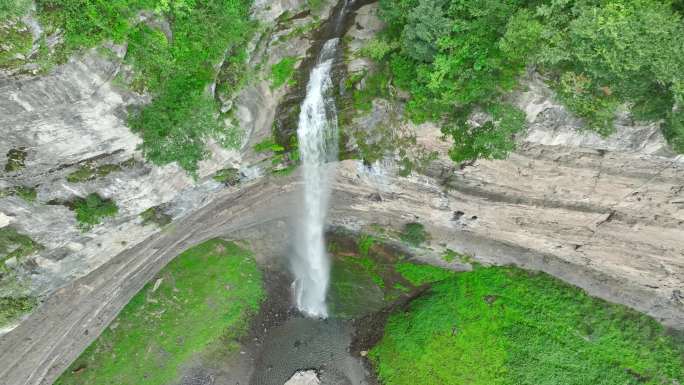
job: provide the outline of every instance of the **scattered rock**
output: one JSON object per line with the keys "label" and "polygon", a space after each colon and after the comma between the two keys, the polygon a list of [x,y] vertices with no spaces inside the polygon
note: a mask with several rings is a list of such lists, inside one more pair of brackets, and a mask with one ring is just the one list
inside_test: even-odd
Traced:
{"label": "scattered rock", "polygon": [[159,287],[163,281],[163,278],[158,278],[160,279],[157,279],[153,287],[152,291],[153,293],[156,292]]}
{"label": "scattered rock", "polygon": [[304,371],[299,371],[294,374],[284,385],[318,385],[321,383],[318,374],[315,370],[308,370]]}

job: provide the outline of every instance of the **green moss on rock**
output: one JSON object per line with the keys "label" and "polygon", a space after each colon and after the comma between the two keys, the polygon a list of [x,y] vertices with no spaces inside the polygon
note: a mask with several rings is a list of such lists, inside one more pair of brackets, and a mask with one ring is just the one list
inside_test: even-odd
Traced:
{"label": "green moss on rock", "polygon": [[42,249],[44,247],[36,242],[28,236],[20,233],[15,229],[9,226],[0,228],[0,273],[5,267],[4,263],[9,259],[16,258],[19,260],[36,252]]}
{"label": "green moss on rock", "polygon": [[91,164],[86,164],[81,166],[75,171],[67,175],[66,180],[71,183],[77,183],[84,182],[92,180],[106,176],[113,172],[120,171],[122,170],[122,166],[119,164],[106,164],[99,166],[95,166]]}
{"label": "green moss on rock", "polygon": [[151,207],[141,213],[140,216],[143,221],[143,226],[149,223],[153,223],[160,227],[162,227],[172,222],[172,217],[164,212],[161,206],[154,206],[156,207]]}
{"label": "green moss on rock", "polygon": [[21,147],[22,148],[10,149],[7,154],[7,162],[5,166],[5,172],[15,172],[20,170],[24,168],[26,159],[28,154],[25,148]]}

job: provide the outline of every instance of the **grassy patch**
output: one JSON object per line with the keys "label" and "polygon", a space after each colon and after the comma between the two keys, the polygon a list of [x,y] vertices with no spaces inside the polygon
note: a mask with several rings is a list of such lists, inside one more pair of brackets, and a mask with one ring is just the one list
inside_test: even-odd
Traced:
{"label": "grassy patch", "polygon": [[211,240],[186,251],[172,261],[129,302],[119,315],[94,343],[87,349],[54,384],[61,385],[111,384],[124,385],[158,385],[172,383],[178,377],[178,369],[196,354],[207,353],[213,349],[220,349],[228,353],[236,351],[237,341],[247,329],[250,316],[256,312],[264,296],[260,272],[250,252],[239,247],[234,243],[221,240]]}
{"label": "grassy patch", "polygon": [[37,300],[33,297],[24,296],[26,297],[0,297],[0,327],[8,325],[18,320],[23,315],[31,311],[37,304]]}
{"label": "grassy patch", "polygon": [[413,222],[415,223],[407,223],[404,227],[403,231],[400,235],[400,239],[405,242],[411,245],[418,246],[427,240],[427,233],[424,228],[422,224]]}
{"label": "grassy patch", "polygon": [[78,198],[71,204],[76,214],[76,218],[82,230],[87,230],[102,222],[104,218],[115,216],[118,212],[118,208],[114,202],[110,199],[104,199],[95,193],[91,193],[85,198]]}
{"label": "grassy patch", "polygon": [[427,283],[435,282],[443,280],[453,276],[455,274],[452,271],[429,265],[422,265],[406,262],[399,262],[394,269],[413,285],[418,286]]}
{"label": "grassy patch", "polygon": [[[684,382],[683,352],[655,320],[632,310],[591,297],[582,291],[544,274],[531,273],[515,268],[479,268],[471,272],[453,274],[434,284],[430,292],[413,302],[408,311],[394,314],[388,320],[383,339],[370,351],[369,355],[384,385],[407,384],[472,385],[521,384],[614,385],[635,384],[671,384]],[[410,269],[415,276],[432,276],[434,267],[416,266]],[[430,271],[417,273],[422,268]]]}
{"label": "grassy patch", "polygon": [[294,86],[296,82],[293,76],[295,71],[295,67],[298,61],[297,57],[286,57],[271,67],[271,72],[270,77],[272,84],[272,88],[279,88],[287,83],[290,86]]}

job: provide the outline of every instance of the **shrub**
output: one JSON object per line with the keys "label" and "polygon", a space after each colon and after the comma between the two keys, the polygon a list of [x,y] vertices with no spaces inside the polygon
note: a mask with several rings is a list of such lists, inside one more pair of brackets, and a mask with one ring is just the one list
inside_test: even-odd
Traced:
{"label": "shrub", "polygon": [[413,222],[405,224],[403,231],[400,235],[400,239],[414,246],[420,246],[427,238],[427,234],[422,224]]}
{"label": "shrub", "polygon": [[295,57],[285,57],[277,63],[271,67],[271,75],[270,75],[273,88],[279,88],[287,83],[288,85],[293,86],[296,82],[293,76],[298,59]]}
{"label": "shrub", "polygon": [[112,200],[108,199],[104,199],[96,193],[92,193],[84,198],[78,198],[72,203],[73,209],[76,214],[76,218],[82,230],[87,230],[91,228],[95,225],[100,224],[104,218],[115,216],[118,212],[118,208]]}
{"label": "shrub", "polygon": [[359,239],[358,246],[360,255],[366,258],[369,254],[370,250],[373,246],[375,242],[375,238],[374,237],[370,235],[364,234]]}

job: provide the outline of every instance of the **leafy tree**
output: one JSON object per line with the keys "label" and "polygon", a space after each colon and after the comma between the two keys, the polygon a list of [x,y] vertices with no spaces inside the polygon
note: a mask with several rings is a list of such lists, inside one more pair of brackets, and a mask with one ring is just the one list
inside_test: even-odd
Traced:
{"label": "leafy tree", "polygon": [[522,130],[525,125],[525,117],[523,112],[513,106],[505,104],[497,104],[489,107],[487,112],[491,115],[490,119],[479,125],[474,124],[466,120],[465,116],[452,123],[442,127],[443,133],[452,137],[454,143],[449,152],[450,157],[456,162],[473,161],[477,159],[504,159],[509,152],[515,148],[514,135]]}
{"label": "leafy tree", "polygon": [[444,10],[445,0],[420,0],[417,7],[411,10],[407,19],[407,24],[403,30],[402,37],[402,47],[405,53],[410,57],[420,62],[431,62],[438,51],[438,42],[443,36],[448,35],[451,28],[452,21],[447,18]]}
{"label": "leafy tree", "polygon": [[[522,129],[522,121],[514,117],[521,115],[486,107],[501,104],[503,94],[513,88],[524,68],[531,65],[548,77],[559,98],[567,107],[585,120],[589,128],[603,135],[612,134],[615,112],[621,104],[628,103],[634,118],[641,120],[664,120],[663,131],[675,150],[684,151],[684,130],[680,111],[684,108],[684,29],[681,0],[405,0],[381,0],[381,15],[387,23],[386,40],[401,39],[402,51],[377,56],[389,61],[394,85],[410,92],[411,97],[406,106],[407,115],[416,122],[435,120],[443,122],[445,133],[454,137],[456,143],[451,155],[456,161],[482,157],[503,157],[513,146],[511,134]],[[470,112],[478,108],[500,116],[478,127],[467,124]],[[505,115],[511,119],[498,119]]]}

